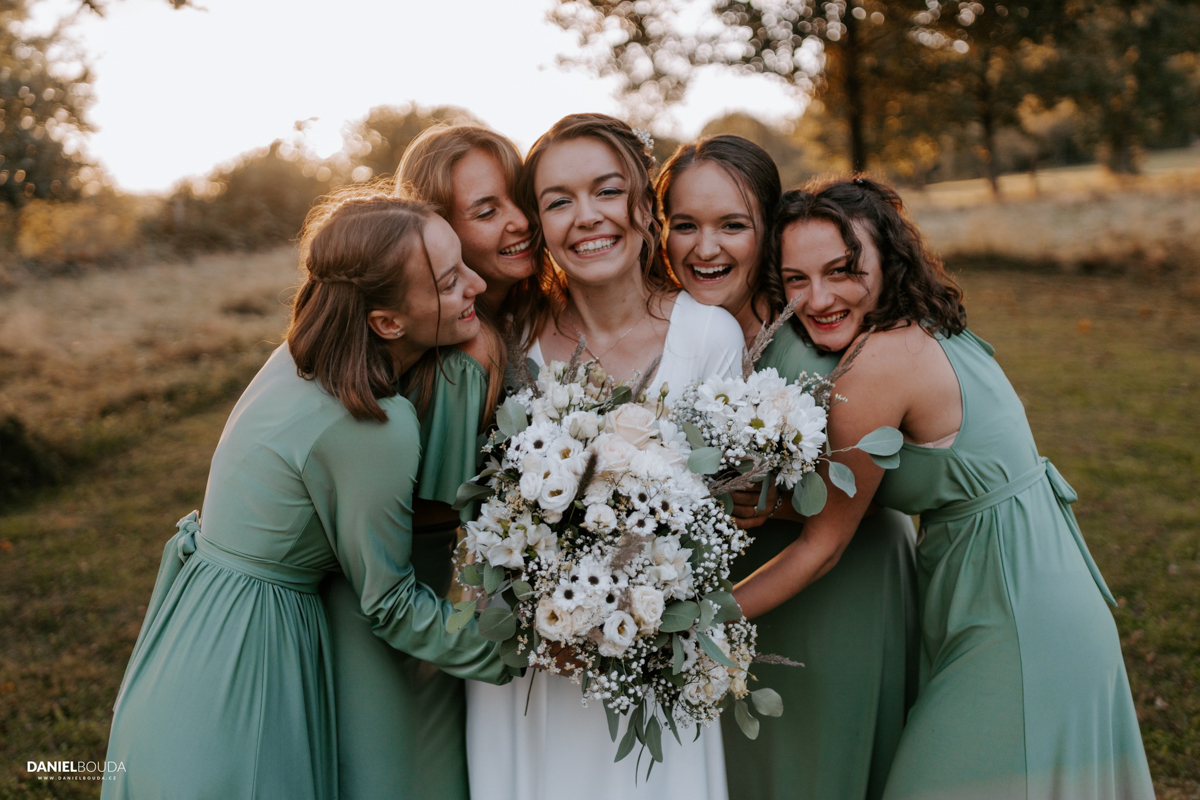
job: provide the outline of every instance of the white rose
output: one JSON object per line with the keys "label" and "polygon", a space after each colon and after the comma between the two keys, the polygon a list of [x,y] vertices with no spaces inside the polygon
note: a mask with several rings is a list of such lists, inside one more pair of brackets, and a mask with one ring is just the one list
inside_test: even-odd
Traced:
{"label": "white rose", "polygon": [[640,405],[633,403],[628,403],[619,407],[614,411],[607,415],[605,422],[605,430],[610,433],[614,433],[639,449],[644,448],[657,433],[657,417],[653,412]]}
{"label": "white rose", "polygon": [[597,647],[602,655],[615,657],[622,655],[632,642],[638,630],[638,625],[632,616],[626,612],[618,610],[609,615],[603,625],[603,639]]}
{"label": "white rose", "polygon": [[558,607],[550,596],[543,596],[539,602],[536,611],[534,628],[545,638],[554,641],[565,641],[571,634],[573,623],[571,614]]}
{"label": "white rose", "polygon": [[519,484],[520,495],[527,501],[533,501],[537,499],[542,491],[544,481],[543,477],[543,473],[541,469],[534,471],[526,472],[522,474]]}
{"label": "white rose", "polygon": [[606,504],[596,504],[588,507],[583,526],[598,533],[606,533],[616,528],[617,520],[614,510]]}
{"label": "white rose", "polygon": [[591,447],[598,456],[600,470],[607,472],[619,472],[628,468],[631,460],[637,451],[629,442],[619,436],[609,433],[605,433],[600,435],[592,442]]}
{"label": "white rose", "polygon": [[629,591],[630,612],[639,625],[639,632],[646,634],[652,634],[658,631],[665,605],[665,597],[662,592],[652,586],[637,586]]}

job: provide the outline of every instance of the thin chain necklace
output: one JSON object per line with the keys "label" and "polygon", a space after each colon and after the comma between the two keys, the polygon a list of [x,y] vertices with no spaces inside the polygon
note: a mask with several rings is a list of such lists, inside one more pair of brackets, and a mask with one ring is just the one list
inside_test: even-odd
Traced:
{"label": "thin chain necklace", "polygon": [[571,330],[575,334],[577,338],[583,336],[585,343],[584,352],[588,353],[598,362],[603,366],[602,362],[602,358],[612,351],[626,337],[644,322],[649,314],[643,314],[632,326],[623,333],[607,348],[603,352],[599,354],[592,350],[586,342],[586,336],[573,324],[567,320],[563,320]]}

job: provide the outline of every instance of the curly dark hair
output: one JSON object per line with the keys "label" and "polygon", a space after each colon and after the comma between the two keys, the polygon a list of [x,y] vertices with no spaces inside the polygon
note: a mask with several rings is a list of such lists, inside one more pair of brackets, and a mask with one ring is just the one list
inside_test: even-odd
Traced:
{"label": "curly dark hair", "polygon": [[[795,223],[812,220],[826,220],[837,226],[850,256],[847,266],[857,280],[862,280],[862,245],[854,228],[854,222],[861,223],[871,234],[881,259],[882,285],[877,307],[864,317],[863,327],[887,330],[903,322],[915,322],[931,333],[958,334],[966,328],[967,320],[960,287],[947,273],[940,258],[929,249],[916,225],[905,214],[903,203],[893,187],[864,175],[855,175],[850,178],[818,179],[784,193],[774,215],[767,257],[769,268],[778,273],[781,266],[782,238],[787,227]],[[806,341],[811,341],[798,317],[792,317],[791,324]]]}

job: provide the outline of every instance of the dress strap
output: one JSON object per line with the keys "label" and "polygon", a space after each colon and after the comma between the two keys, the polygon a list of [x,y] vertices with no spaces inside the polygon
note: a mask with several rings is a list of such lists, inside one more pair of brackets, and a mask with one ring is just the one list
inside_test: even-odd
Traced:
{"label": "dress strap", "polygon": [[920,514],[922,527],[965,519],[995,506],[1020,494],[1045,478],[1052,489],[1078,548],[1093,578],[1105,599],[1112,605],[1116,603],[1086,545],[1070,505],[1078,500],[1078,495],[1047,458],[1042,457],[1034,467],[1007,484],[977,497],[953,503]]}

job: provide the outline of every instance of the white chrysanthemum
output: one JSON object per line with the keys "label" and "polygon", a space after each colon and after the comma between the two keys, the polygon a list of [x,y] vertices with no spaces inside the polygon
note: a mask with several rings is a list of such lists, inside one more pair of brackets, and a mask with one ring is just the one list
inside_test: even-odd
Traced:
{"label": "white chrysanthemum", "polygon": [[826,441],[826,410],[816,405],[810,395],[806,395],[797,402],[797,406],[789,421],[796,431],[791,443],[798,449],[800,457],[807,461],[812,461],[818,457]]}
{"label": "white chrysanthemum", "polygon": [[738,405],[745,395],[746,387],[738,378],[713,378],[699,386],[695,403],[695,409],[703,413],[712,414],[720,418],[732,415]]}

